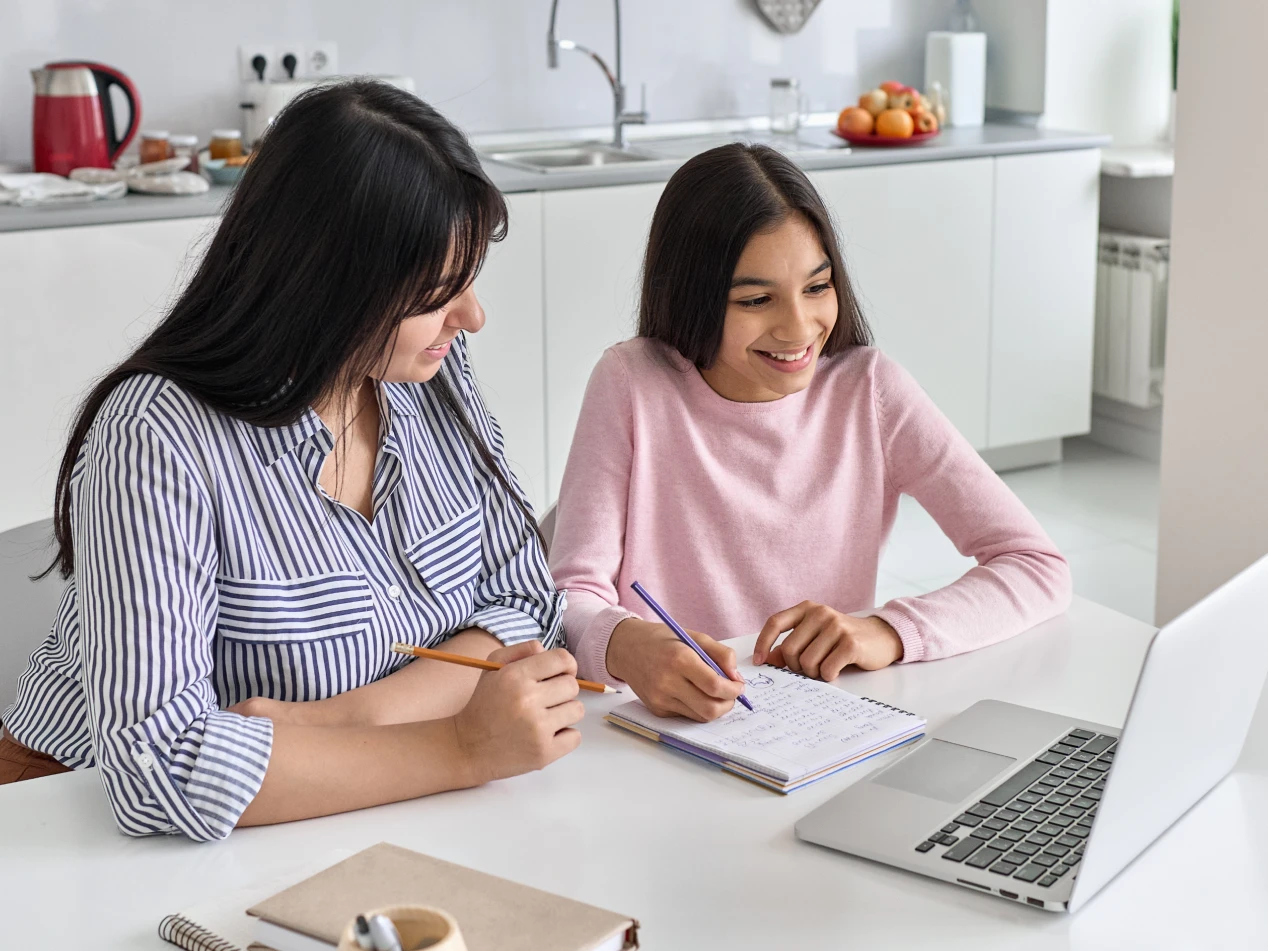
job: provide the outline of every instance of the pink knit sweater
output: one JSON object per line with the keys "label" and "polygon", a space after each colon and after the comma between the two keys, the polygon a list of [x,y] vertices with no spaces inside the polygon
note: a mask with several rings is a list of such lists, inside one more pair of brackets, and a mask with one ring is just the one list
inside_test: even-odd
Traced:
{"label": "pink knit sweater", "polygon": [[[1033,517],[900,366],[876,349],[860,348],[821,362],[807,390],[769,403],[741,403],[724,400],[678,353],[648,339],[633,339],[606,350],[590,379],[562,484],[550,562],[557,585],[569,593],[564,629],[582,676],[614,682],[605,665],[608,640],[616,623],[632,615],[655,619],[629,587],[638,579],[683,626],[722,639],[756,633],[771,614],[808,600],[883,618],[901,635],[905,662],[940,658],[1003,640],[1066,609],[1072,591],[1067,563]],[[899,598],[873,610],[879,557],[893,524],[900,494],[912,495],[930,514],[960,551],[979,562],[955,583],[923,596]]]}

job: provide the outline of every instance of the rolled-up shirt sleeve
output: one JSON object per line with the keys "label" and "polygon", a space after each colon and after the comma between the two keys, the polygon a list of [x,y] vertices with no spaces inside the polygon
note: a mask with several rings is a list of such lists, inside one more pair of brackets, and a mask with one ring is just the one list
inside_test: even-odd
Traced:
{"label": "rolled-up shirt sleeve", "polygon": [[199,842],[226,838],[259,790],[270,760],[273,722],[220,710],[211,682],[217,610],[217,534],[208,495],[178,451],[145,419],[131,414],[99,417],[80,462],[83,467],[74,505],[75,578],[80,608],[83,686],[95,759],[119,828],[129,836],[179,832]]}
{"label": "rolled-up shirt sleeve", "polygon": [[[548,648],[562,645],[562,623],[566,600],[564,594],[556,590],[540,540],[511,495],[491,473],[483,473],[487,480],[482,503],[482,537],[483,563],[476,591],[474,613],[467,619],[467,626],[483,628],[507,645],[537,638]],[[486,408],[469,363],[465,338],[455,340],[460,372],[452,375],[473,427],[490,451],[514,492],[531,512],[524,492],[506,460],[500,426]],[[477,460],[477,469],[485,468]]]}

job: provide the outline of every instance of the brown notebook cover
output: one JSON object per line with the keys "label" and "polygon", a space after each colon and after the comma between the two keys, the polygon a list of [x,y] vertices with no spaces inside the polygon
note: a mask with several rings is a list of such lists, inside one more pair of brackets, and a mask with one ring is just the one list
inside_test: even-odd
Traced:
{"label": "brown notebook cover", "polygon": [[372,908],[403,904],[418,904],[442,909],[455,917],[469,951],[588,951],[625,932],[624,948],[637,948],[638,923],[627,917],[386,843],[378,843],[248,909],[248,915],[335,945],[345,925],[355,916]]}

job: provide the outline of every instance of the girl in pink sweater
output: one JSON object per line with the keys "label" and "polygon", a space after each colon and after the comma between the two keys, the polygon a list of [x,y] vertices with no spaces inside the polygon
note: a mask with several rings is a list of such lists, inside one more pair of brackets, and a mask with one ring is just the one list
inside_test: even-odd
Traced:
{"label": "girl in pink sweater", "polygon": [[[763,146],[733,144],[689,160],[670,180],[654,215],[645,259],[638,336],[606,350],[591,376],[564,475],[550,560],[556,583],[569,592],[564,630],[583,677],[626,682],[655,713],[709,720],[728,712],[743,686],[733,651],[717,641],[760,631],[752,662],[768,662],[831,681],[849,664],[865,669],[948,656],[1003,640],[1065,610],[1071,589],[1068,565],[1034,518],[901,367],[875,348],[845,270],[828,211],[805,175],[783,154]],[[914,497],[976,566],[941,590],[873,607],[879,559],[903,493]],[[719,677],[663,625],[641,619],[645,608],[629,586],[639,579],[730,676]]]}

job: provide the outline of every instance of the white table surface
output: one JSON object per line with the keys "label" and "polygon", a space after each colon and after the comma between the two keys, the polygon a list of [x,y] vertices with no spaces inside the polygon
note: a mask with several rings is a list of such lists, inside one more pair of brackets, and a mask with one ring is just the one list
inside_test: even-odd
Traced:
{"label": "white table surface", "polygon": [[[975,949],[1268,948],[1268,704],[1262,704],[1239,768],[1076,916],[1043,912],[801,843],[792,834],[793,823],[889,756],[783,798],[602,722],[600,716],[624,697],[588,697],[581,749],[544,771],[482,787],[330,818],[236,831],[224,843],[196,844],[174,836],[131,840],[116,831],[94,769],[0,788],[0,946],[6,948],[156,949],[169,947],[154,934],[162,915],[207,902],[223,892],[271,879],[338,849],[354,850],[385,840],[638,917],[646,949],[970,948]],[[843,675],[839,686],[920,712],[934,727],[980,698],[991,697],[1121,725],[1151,627],[1077,598],[1068,614],[998,646],[946,660]]]}

